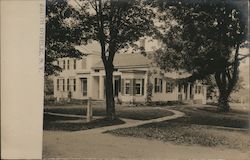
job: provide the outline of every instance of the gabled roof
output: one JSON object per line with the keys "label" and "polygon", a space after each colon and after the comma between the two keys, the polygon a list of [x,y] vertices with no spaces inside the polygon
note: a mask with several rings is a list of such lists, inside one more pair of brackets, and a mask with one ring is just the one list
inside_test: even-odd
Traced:
{"label": "gabled roof", "polygon": [[[132,54],[122,53],[120,54],[115,55],[113,63],[115,68],[128,68],[132,67],[136,68],[149,67],[152,62],[152,61],[141,54],[137,53]],[[100,69],[104,68],[104,66],[102,60],[100,61],[91,67],[94,69]]]}

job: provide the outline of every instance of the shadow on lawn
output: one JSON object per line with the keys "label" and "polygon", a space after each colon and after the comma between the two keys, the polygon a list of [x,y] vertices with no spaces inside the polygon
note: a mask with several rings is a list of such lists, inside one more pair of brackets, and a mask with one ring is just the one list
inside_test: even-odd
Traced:
{"label": "shadow on lawn", "polygon": [[243,150],[250,150],[250,141],[249,136],[250,130],[248,130],[249,126],[249,115],[246,113],[242,113],[237,111],[233,111],[229,113],[219,113],[210,108],[198,107],[178,106],[171,108],[179,111],[184,112],[186,115],[183,117],[166,121],[159,122],[142,125],[141,126],[118,129],[105,132],[120,136],[128,136],[144,138],[149,139],[154,139],[166,142],[171,142],[175,144],[193,145],[195,144],[205,146],[224,146],[228,148],[231,148]]}
{"label": "shadow on lawn", "polygon": [[61,131],[74,131],[85,130],[89,129],[102,127],[107,126],[122,124],[126,123],[125,122],[119,119],[117,119],[114,121],[110,121],[107,119],[106,118],[96,119],[88,123],[87,124],[86,119],[78,117],[67,117],[44,114],[44,119],[43,128],[44,130]]}

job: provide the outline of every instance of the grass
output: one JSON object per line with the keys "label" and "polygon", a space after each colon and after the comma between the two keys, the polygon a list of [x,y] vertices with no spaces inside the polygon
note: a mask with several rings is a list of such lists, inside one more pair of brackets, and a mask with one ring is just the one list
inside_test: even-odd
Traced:
{"label": "grass", "polygon": [[135,127],[126,128],[109,131],[107,132],[119,136],[128,136],[144,138],[149,139],[155,139],[166,142],[170,142],[175,144],[190,145],[197,145],[213,147],[218,146],[222,146],[228,148],[238,149],[243,150],[250,150],[250,143],[249,130],[246,129],[249,128],[249,113],[232,110],[230,113],[217,113],[216,108],[206,107],[199,108],[179,106],[180,107],[174,107],[174,109],[184,112],[186,116],[177,119],[166,121],[148,124]]}
{"label": "grass", "polygon": [[[173,113],[163,109],[158,108],[146,107],[131,107],[117,106],[116,109],[116,113],[119,118],[125,118],[137,120],[146,120],[158,118],[162,117],[167,116],[173,115]],[[68,114],[79,115],[86,115],[86,107],[82,106],[76,106],[74,107],[54,107],[48,108],[50,107],[45,108],[46,113],[47,112],[58,113]],[[93,115],[96,116],[105,116],[106,114],[106,109],[103,107],[93,107]]]}
{"label": "grass", "polygon": [[43,126],[44,130],[63,131],[74,131],[85,130],[89,129],[102,127],[107,126],[122,124],[124,124],[124,121],[117,119],[114,121],[109,121],[109,120],[104,118],[98,119],[96,119],[88,123],[86,121],[84,118],[72,117],[55,116],[55,115],[44,114],[44,121]]}
{"label": "grass", "polygon": [[[108,120],[104,118],[100,119],[97,119],[87,124],[85,118],[73,117],[67,117],[59,116],[44,114],[44,130],[53,130],[74,131],[83,130],[101,127],[106,126],[121,124],[125,123],[119,119],[118,119],[114,121],[108,121]],[[118,106],[117,105],[116,110],[117,117],[122,118],[127,118],[137,120],[146,120],[153,119],[161,117],[173,115],[173,113],[163,109],[148,107],[130,107]],[[63,106],[55,106],[45,107],[44,111],[46,112],[66,114],[73,115],[86,115],[86,111],[87,111],[86,107],[83,105],[70,105],[66,106],[62,105]],[[96,116],[105,116],[106,112],[105,108],[100,105],[94,105],[93,108],[93,115]]]}

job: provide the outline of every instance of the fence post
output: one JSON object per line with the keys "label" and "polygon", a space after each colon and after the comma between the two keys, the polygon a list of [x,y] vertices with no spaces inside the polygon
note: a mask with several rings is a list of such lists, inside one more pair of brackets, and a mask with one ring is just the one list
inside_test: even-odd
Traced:
{"label": "fence post", "polygon": [[92,110],[91,99],[89,96],[87,104],[87,122],[91,122],[92,118]]}

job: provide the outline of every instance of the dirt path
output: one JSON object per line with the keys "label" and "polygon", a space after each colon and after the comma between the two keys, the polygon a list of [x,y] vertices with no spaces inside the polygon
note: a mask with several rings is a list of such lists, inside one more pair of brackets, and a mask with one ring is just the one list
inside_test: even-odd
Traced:
{"label": "dirt path", "polygon": [[184,115],[184,113],[177,111],[168,109],[176,114],[174,115],[155,119],[151,120],[143,121],[123,119],[127,122],[121,125],[111,126],[94,129],[87,130],[83,131],[72,132],[54,131],[44,131],[43,155],[44,159],[49,158],[64,158],[68,159],[77,158],[105,158],[109,159],[113,158],[118,159],[130,158],[137,159],[235,159],[239,160],[248,159],[250,156],[250,154],[246,152],[241,152],[237,150],[232,150],[221,148],[213,148],[197,146],[190,146],[176,145],[169,143],[165,143],[160,141],[152,140],[148,140],[140,138],[126,137],[119,137],[108,134],[104,134],[103,132],[109,130],[136,126],[148,123],[157,122],[168,120],[180,117]]}

